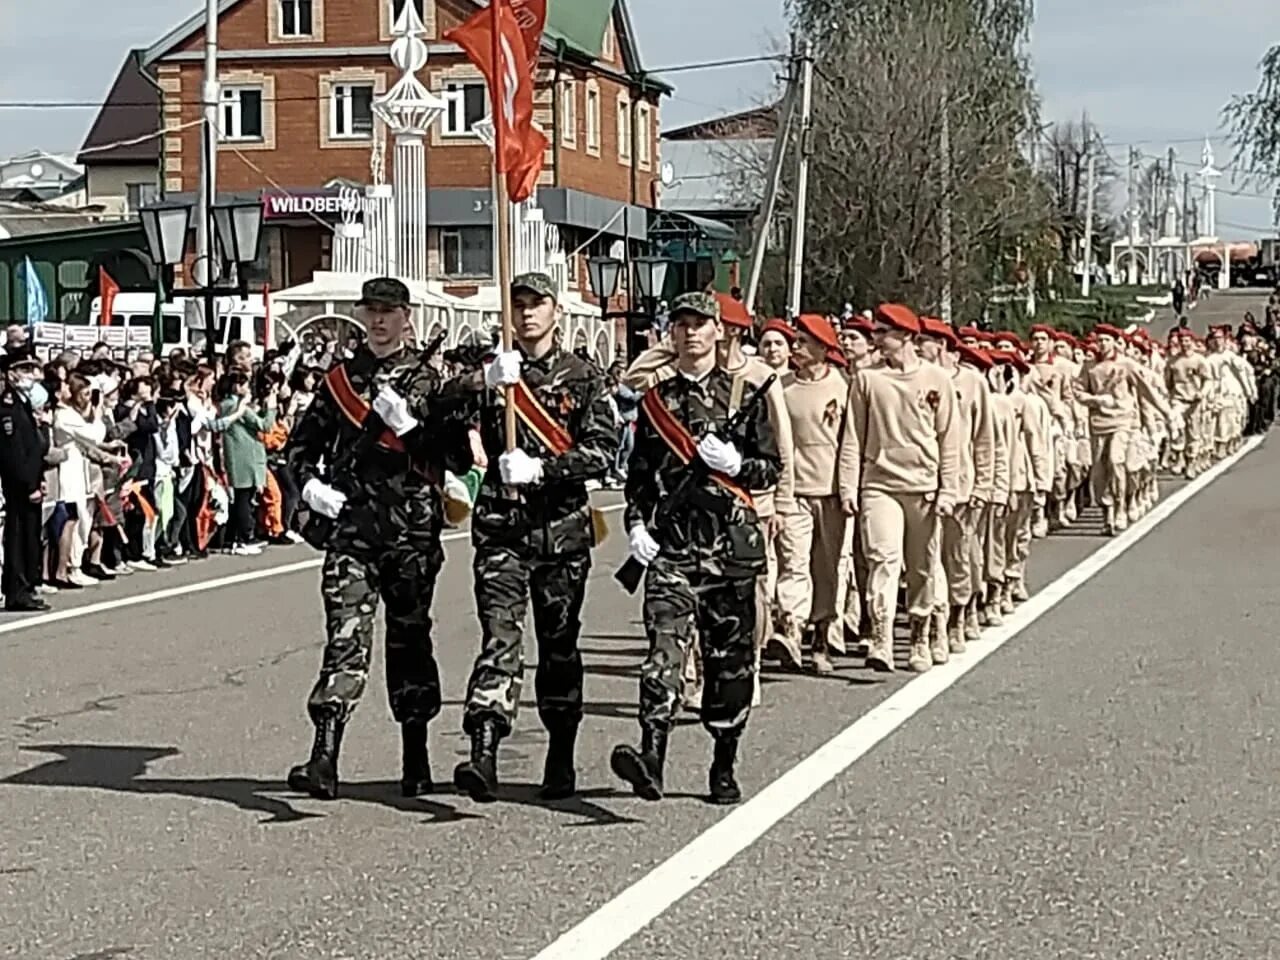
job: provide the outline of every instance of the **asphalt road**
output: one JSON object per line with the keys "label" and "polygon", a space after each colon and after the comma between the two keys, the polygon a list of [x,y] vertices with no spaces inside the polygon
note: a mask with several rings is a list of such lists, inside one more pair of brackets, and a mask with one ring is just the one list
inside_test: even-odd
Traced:
{"label": "asphalt road", "polygon": [[[1277,956],[1273,918],[1280,894],[1271,861],[1280,839],[1273,823],[1277,683],[1273,585],[1280,519],[1273,490],[1280,454],[1264,446],[1213,482],[1082,585],[1060,580],[1104,545],[1095,520],[1035,546],[1030,585],[1064,599],[934,699],[916,702],[884,740],[781,817],[770,785],[875,707],[882,713],[947,674],[883,679],[846,660],[831,679],[771,674],[749,730],[740,778],[751,802],[728,816],[755,818],[763,835],[667,911],[650,895],[630,912],[642,928],[615,957],[1113,957],[1208,958]],[[545,738],[531,708],[503,748],[504,802],[483,808],[449,791],[417,801],[398,797],[398,743],[381,690],[373,683],[343,745],[344,798],[330,805],[289,794],[282,775],[310,746],[304,703],[320,656],[321,626],[314,565],[306,548],[280,549],[249,562],[220,558],[83,592],[79,616],[0,625],[0,955],[53,960],[196,958],[531,958],[643,878],[727,816],[702,802],[710,741],[696,724],[678,730],[669,762],[669,801],[649,806],[618,789],[606,766],[611,745],[635,737],[636,668],[644,652],[637,605],[609,579],[625,548],[617,533],[598,551],[585,618],[588,715],[580,748],[582,799],[549,805],[535,799]],[[440,782],[466,752],[458,709],[476,644],[466,540],[452,541],[434,612],[448,705],[432,731],[433,766]],[[1233,320],[1257,299],[1229,295],[1195,311],[1193,325]],[[106,609],[114,601],[162,590],[174,595]],[[181,592],[232,575],[240,582]]]}

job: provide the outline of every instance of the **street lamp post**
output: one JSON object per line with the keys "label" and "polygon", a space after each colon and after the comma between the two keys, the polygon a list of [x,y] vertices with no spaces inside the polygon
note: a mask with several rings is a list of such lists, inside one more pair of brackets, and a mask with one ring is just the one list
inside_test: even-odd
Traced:
{"label": "street lamp post", "polygon": [[[215,204],[211,210],[220,258],[211,250],[206,272],[210,282],[195,287],[175,289],[172,278],[175,270],[183,261],[193,216],[193,205],[177,201],[165,201],[142,208],[139,215],[152,260],[162,274],[165,299],[170,300],[176,295],[199,297],[203,303],[206,334],[206,354],[211,361],[215,358],[218,339],[215,299],[220,296],[247,296],[248,286],[246,267],[258,259],[263,215],[261,202],[253,200]],[[215,265],[225,260],[236,265],[237,283],[221,283]]]}
{"label": "street lamp post", "polygon": [[624,265],[621,260],[611,257],[593,257],[588,260],[588,278],[592,293],[600,300],[603,320],[621,317],[626,319],[626,345],[628,358],[634,360],[647,346],[645,335],[655,320],[657,305],[664,287],[670,262],[661,257],[643,256],[633,259],[635,273],[633,289],[638,290],[644,309],[610,312],[607,303],[616,294]]}

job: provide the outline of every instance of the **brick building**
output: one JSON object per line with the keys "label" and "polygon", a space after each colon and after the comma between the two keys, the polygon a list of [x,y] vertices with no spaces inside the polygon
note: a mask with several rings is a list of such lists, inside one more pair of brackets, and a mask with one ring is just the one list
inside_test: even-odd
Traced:
{"label": "brick building", "polygon": [[[341,188],[368,183],[374,138],[385,135],[371,105],[398,77],[389,59],[390,27],[405,2],[415,2],[428,30],[429,61],[419,78],[447,102],[447,110],[431,129],[427,163],[431,275],[461,289],[493,276],[489,152],[471,129],[488,111],[487,91],[480,74],[442,34],[475,12],[475,0],[221,0],[219,27],[220,122],[217,171],[218,197],[254,195],[264,200],[267,229],[258,273],[275,288],[308,280],[315,270],[329,268],[330,229],[318,221],[337,222]],[[538,196],[547,220],[561,228],[565,250],[573,250],[600,233],[582,256],[606,251],[627,232],[636,248],[644,242],[659,169],[659,102],[669,88],[642,69],[625,0],[550,0],[534,117],[550,141]],[[194,195],[199,174],[203,13],[191,17],[137,56],[137,62],[160,93],[153,130],[161,135],[156,182],[166,196]],[[98,143],[112,137],[106,118],[120,112],[117,83],[92,131]],[[581,256],[569,269],[580,285],[586,284]],[[93,150],[81,155],[93,178]],[[385,155],[389,181],[393,176],[389,145]]]}

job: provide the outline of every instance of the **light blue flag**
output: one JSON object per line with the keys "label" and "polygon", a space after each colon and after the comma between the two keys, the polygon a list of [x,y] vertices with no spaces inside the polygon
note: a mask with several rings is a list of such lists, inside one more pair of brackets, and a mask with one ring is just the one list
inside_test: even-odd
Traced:
{"label": "light blue flag", "polygon": [[49,313],[49,303],[47,294],[38,274],[29,256],[24,258],[24,282],[26,290],[26,311],[28,325],[44,322],[47,318]]}

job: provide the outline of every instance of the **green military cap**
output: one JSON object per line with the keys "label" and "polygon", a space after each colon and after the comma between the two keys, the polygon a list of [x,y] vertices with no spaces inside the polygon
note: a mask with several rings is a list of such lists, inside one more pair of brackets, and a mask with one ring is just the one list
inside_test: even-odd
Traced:
{"label": "green military cap", "polygon": [[539,272],[526,272],[515,277],[512,282],[511,289],[513,294],[523,290],[531,291],[542,297],[550,297],[558,300],[558,291],[555,283],[549,275]]}
{"label": "green military cap", "polygon": [[398,279],[391,277],[379,277],[368,280],[362,286],[361,297],[356,306],[397,307],[410,307],[410,294],[406,285]]}
{"label": "green military cap", "polygon": [[669,316],[673,318],[681,313],[691,313],[717,320],[721,318],[719,303],[713,294],[700,291],[683,293],[676,297],[669,310]]}

